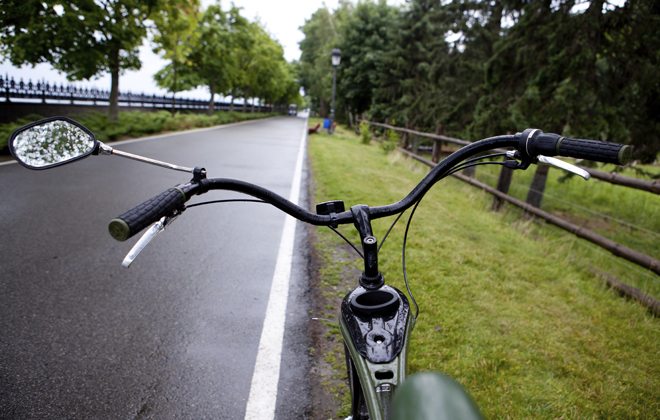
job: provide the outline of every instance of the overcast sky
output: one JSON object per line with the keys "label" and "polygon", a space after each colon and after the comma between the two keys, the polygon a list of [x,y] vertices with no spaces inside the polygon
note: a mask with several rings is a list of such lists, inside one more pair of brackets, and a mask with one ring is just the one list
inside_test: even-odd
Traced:
{"label": "overcast sky", "polygon": [[[319,8],[325,5],[332,10],[336,8],[339,0],[234,0],[235,5],[243,9],[243,15],[252,20],[258,19],[270,34],[284,47],[285,57],[288,61],[299,59],[300,53],[298,44],[303,38],[303,34],[299,29],[310,16]],[[165,93],[165,91],[157,87],[152,76],[165,65],[165,62],[152,52],[151,48],[146,41],[139,51],[143,67],[138,71],[127,71],[120,78],[120,91],[127,91],[151,93]],[[41,64],[34,67],[28,66],[17,69],[7,62],[0,63],[0,74],[7,74],[18,79],[22,77],[25,81],[30,78],[34,81],[43,79],[47,81],[66,82],[65,74],[60,74],[54,70],[47,64]],[[85,86],[94,87],[110,90],[110,76],[106,74],[96,79],[88,82],[79,82]],[[183,92],[176,96],[208,98],[208,90],[201,88],[193,92]],[[223,8],[229,8],[230,1],[222,1]],[[210,4],[213,0],[202,0],[203,7]]]}

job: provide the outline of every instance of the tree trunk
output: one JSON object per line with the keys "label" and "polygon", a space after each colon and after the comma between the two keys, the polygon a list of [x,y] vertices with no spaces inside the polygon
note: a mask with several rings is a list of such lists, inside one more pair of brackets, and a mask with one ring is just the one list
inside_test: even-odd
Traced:
{"label": "tree trunk", "polygon": [[209,103],[208,112],[209,114],[213,114],[215,110],[215,106],[214,97],[215,96],[214,85],[212,84],[209,85],[210,92],[211,94]]}
{"label": "tree trunk", "polygon": [[177,79],[176,62],[174,62],[173,65],[173,75],[172,104],[172,113],[174,114],[176,111],[176,98],[175,98],[177,87]]}
{"label": "tree trunk", "polygon": [[119,49],[111,53],[110,63],[111,71],[111,87],[110,96],[109,117],[110,121],[115,122],[118,120],[118,114],[119,112],[118,107],[119,85]]}
{"label": "tree trunk", "polygon": [[230,102],[230,112],[233,112],[234,110],[234,99],[235,99],[233,94],[232,93],[232,98]]}
{"label": "tree trunk", "polygon": [[320,99],[319,102],[319,108],[318,113],[319,111],[319,117],[327,118],[328,116],[328,111],[326,102],[322,99]]}

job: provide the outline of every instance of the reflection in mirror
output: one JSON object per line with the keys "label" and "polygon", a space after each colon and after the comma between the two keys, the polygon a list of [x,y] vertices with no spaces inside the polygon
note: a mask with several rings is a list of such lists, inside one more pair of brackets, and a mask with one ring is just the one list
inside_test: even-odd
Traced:
{"label": "reflection in mirror", "polygon": [[12,141],[12,147],[16,158],[28,166],[35,168],[42,168],[63,163],[86,155],[92,152],[96,144],[94,137],[79,127],[67,121],[61,120],[55,120],[35,125],[15,135]]}

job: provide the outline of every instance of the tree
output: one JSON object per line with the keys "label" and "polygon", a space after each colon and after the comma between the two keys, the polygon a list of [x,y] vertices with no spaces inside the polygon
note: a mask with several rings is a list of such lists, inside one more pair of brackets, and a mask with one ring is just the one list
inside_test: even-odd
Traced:
{"label": "tree", "polygon": [[216,93],[226,94],[231,92],[233,83],[239,70],[232,50],[230,34],[230,23],[227,13],[223,11],[219,3],[208,6],[198,24],[198,41],[193,46],[189,56],[189,61],[191,65],[191,70],[197,78],[197,85],[202,84],[208,87],[210,92],[209,113],[213,113],[215,108],[215,97]]}
{"label": "tree", "polygon": [[374,91],[378,86],[379,76],[385,68],[384,61],[384,55],[391,49],[393,40],[393,31],[390,30],[399,16],[397,8],[388,5],[383,1],[376,3],[369,1],[358,4],[346,20],[345,24],[342,28],[340,48],[342,55],[342,61],[338,73],[338,100],[352,113],[359,115],[367,111],[372,105]]}
{"label": "tree", "polygon": [[118,114],[119,77],[122,70],[140,68],[138,49],[146,35],[146,22],[157,5],[157,0],[85,0],[73,2],[63,2],[52,0],[6,0],[0,9],[0,34],[3,55],[9,57],[13,65],[33,64],[48,62],[56,69],[64,72],[70,80],[88,79],[106,71],[111,74],[110,118],[116,121]]}
{"label": "tree", "polygon": [[627,1],[623,7],[611,7],[603,0],[591,1],[583,12],[574,11],[575,1],[566,0],[558,2],[533,2],[520,6],[519,19],[495,45],[493,54],[487,65],[485,91],[478,104],[472,129],[479,136],[531,126],[578,137],[594,138],[635,144],[638,158],[652,161],[656,157],[658,145],[660,74],[657,70],[659,62],[660,37],[654,29],[660,22],[658,4],[648,0]]}
{"label": "tree", "polygon": [[173,107],[175,104],[175,93],[194,87],[196,83],[194,75],[190,70],[191,65],[189,58],[193,46],[198,42],[196,29],[200,18],[199,5],[199,0],[168,0],[163,2],[161,7],[153,16],[154,25],[153,38],[154,51],[170,62],[153,76],[158,85],[167,89],[172,93]]}
{"label": "tree", "polygon": [[233,56],[232,60],[241,71],[236,72],[229,95],[231,95],[231,102],[230,109],[233,109],[234,101],[236,97],[244,97],[248,96],[251,89],[251,81],[249,69],[253,60],[255,55],[254,51],[256,42],[256,34],[260,29],[256,23],[250,22],[240,14],[240,9],[233,6],[229,12],[230,28],[231,52]]}
{"label": "tree", "polygon": [[253,34],[255,38],[252,51],[253,57],[250,64],[246,70],[249,76],[250,85],[249,92],[251,96],[260,98],[270,102],[280,98],[283,94],[284,90],[283,83],[286,76],[287,69],[285,67],[286,63],[283,58],[283,48],[267,34],[259,25],[255,25]]}
{"label": "tree", "polygon": [[447,100],[441,93],[441,87],[438,83],[448,59],[448,46],[445,40],[445,33],[449,30],[444,7],[440,2],[428,0],[413,0],[403,12],[394,30],[392,46],[384,57],[380,81],[381,87],[375,91],[377,104],[372,110],[372,115],[379,119],[389,118],[400,124],[420,129],[435,130],[437,122],[436,108]]}
{"label": "tree", "polygon": [[306,37],[300,43],[301,54],[300,63],[300,80],[305,92],[312,97],[312,107],[318,110],[321,115],[326,115],[328,111],[328,104],[331,98],[332,77],[331,56],[331,51],[339,45],[340,41],[339,37],[344,23],[350,14],[353,6],[345,1],[340,1],[339,7],[333,14],[325,7],[318,9],[305,23],[301,28]]}

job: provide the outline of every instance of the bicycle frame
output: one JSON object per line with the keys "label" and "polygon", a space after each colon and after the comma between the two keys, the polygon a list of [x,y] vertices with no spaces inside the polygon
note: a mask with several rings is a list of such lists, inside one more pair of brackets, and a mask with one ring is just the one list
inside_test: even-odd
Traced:
{"label": "bicycle frame", "polygon": [[[389,418],[392,398],[397,388],[406,378],[408,339],[414,325],[414,319],[411,315],[408,301],[404,294],[395,288],[386,285],[377,290],[368,290],[361,286],[346,295],[342,303],[339,323],[347,354],[346,361],[352,400],[353,420],[361,417],[360,408],[366,408],[370,419],[378,420]],[[363,402],[367,407],[360,407]]]}

